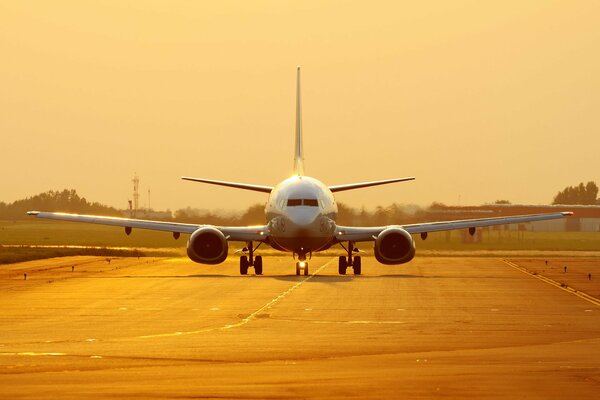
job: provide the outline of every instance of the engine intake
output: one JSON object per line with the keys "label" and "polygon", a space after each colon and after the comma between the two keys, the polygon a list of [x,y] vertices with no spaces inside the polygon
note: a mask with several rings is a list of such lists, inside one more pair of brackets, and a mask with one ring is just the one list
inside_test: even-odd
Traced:
{"label": "engine intake", "polygon": [[380,263],[389,265],[406,263],[413,259],[415,255],[415,244],[411,235],[404,229],[397,227],[390,227],[381,232],[376,239],[374,249],[376,258]]}
{"label": "engine intake", "polygon": [[190,237],[187,244],[187,253],[189,258],[195,262],[205,264],[218,264],[222,262],[227,258],[228,252],[228,245],[227,240],[221,231],[213,227],[202,227],[195,231]]}

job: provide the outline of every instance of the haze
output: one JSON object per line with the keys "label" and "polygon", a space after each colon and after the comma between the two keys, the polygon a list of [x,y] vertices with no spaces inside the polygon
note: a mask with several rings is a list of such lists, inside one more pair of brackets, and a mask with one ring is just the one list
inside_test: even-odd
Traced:
{"label": "haze", "polygon": [[353,206],[404,203],[478,204],[506,198],[514,203],[550,203],[555,193],[566,186],[599,179],[600,39],[600,4],[595,1],[506,1],[493,3],[477,1],[381,2],[312,1],[166,2],[39,2],[4,2],[0,4],[0,130],[2,140],[0,200],[11,201],[51,189],[73,188],[88,199],[123,208],[131,197],[131,178],[135,172],[141,177],[142,205],[150,188],[153,209],[192,207],[240,209],[267,199],[265,195],[181,181],[181,175],[272,185],[289,176],[292,164],[296,65],[302,65],[303,110],[307,174],[330,184],[416,175],[417,181],[339,194],[338,199]]}

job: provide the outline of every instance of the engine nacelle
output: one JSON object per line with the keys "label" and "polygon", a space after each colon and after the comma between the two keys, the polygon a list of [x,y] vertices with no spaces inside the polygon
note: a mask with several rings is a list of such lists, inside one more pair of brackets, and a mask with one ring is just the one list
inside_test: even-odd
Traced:
{"label": "engine nacelle", "polygon": [[397,227],[390,227],[381,232],[376,239],[374,249],[376,258],[380,263],[389,265],[406,263],[413,259],[415,255],[415,244],[411,235],[404,229]]}
{"label": "engine nacelle", "polygon": [[195,231],[190,237],[187,244],[187,254],[190,259],[195,262],[205,264],[218,264],[222,262],[227,258],[228,252],[228,245],[227,240],[221,231],[213,227],[202,227]]}

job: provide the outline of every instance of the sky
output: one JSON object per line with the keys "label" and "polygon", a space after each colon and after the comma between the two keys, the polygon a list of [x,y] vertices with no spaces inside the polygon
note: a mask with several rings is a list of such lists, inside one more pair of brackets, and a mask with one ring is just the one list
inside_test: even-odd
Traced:
{"label": "sky", "polygon": [[141,205],[148,205],[148,189],[151,208],[173,210],[189,206],[206,209],[242,209],[267,199],[265,194],[182,181],[184,175],[273,186],[291,174],[294,141],[296,65],[302,66],[303,123],[306,173],[330,185],[416,175],[416,181],[339,193],[336,199],[356,207],[408,203],[427,205],[435,201],[453,205],[477,205],[503,199],[522,204],[548,204],[563,187],[600,178],[600,2],[594,1],[322,1],[0,1],[0,201],[10,202],[45,191],[72,188],[87,199],[126,209],[131,194],[134,173],[140,176]]}

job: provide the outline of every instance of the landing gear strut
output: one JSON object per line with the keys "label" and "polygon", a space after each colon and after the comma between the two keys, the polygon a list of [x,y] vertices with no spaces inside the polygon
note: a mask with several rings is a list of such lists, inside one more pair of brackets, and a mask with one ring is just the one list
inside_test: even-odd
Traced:
{"label": "landing gear strut", "polygon": [[346,250],[349,256],[340,256],[339,258],[338,271],[340,275],[345,275],[348,267],[352,267],[355,275],[361,275],[361,268],[362,264],[361,260],[361,256],[355,256],[353,257],[352,253],[359,250],[354,248],[354,243],[350,241]]}
{"label": "landing gear strut", "polygon": [[249,241],[246,248],[243,250],[248,252],[248,256],[245,255],[240,257],[240,275],[247,275],[249,267],[254,267],[256,275],[262,275],[263,267],[262,256],[258,256],[254,257],[254,252],[262,243],[261,241],[258,246],[254,249],[252,241]]}

